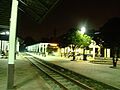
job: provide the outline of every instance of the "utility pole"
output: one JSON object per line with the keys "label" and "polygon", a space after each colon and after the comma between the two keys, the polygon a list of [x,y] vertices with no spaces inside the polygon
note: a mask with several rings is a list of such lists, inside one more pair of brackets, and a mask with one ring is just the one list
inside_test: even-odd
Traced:
{"label": "utility pole", "polygon": [[10,27],[9,42],[9,53],[8,62],[8,66],[7,81],[7,90],[10,90],[14,88],[14,66],[15,54],[15,50],[16,44],[15,46],[16,42],[15,44],[16,38],[16,30],[17,20],[18,6],[18,1],[16,0],[12,0],[11,16],[10,21]]}

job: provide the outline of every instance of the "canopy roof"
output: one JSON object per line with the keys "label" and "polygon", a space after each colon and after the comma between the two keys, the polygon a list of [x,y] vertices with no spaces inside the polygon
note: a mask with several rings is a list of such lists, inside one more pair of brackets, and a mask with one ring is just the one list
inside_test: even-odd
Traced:
{"label": "canopy roof", "polygon": [[[19,0],[19,4],[18,7],[19,11],[26,14],[27,15],[33,20],[38,23],[41,23],[42,21],[48,14],[53,8],[60,0]],[[0,31],[4,30],[9,29],[9,23],[10,19],[11,7],[12,0],[0,0]]]}

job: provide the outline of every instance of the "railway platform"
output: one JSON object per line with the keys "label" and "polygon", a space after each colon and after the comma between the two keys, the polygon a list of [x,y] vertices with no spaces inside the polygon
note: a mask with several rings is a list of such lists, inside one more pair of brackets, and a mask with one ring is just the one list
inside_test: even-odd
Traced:
{"label": "railway platform", "polygon": [[116,67],[118,68],[111,68],[112,65],[104,64],[95,64],[91,63],[88,61],[81,61],[83,60],[75,61],[71,61],[71,59],[52,56],[43,57],[39,55],[34,54],[30,54],[38,58],[48,61],[57,65],[73,71],[77,73],[93,79],[104,83],[117,88],[120,89],[120,64]]}
{"label": "railway platform", "polygon": [[[24,57],[23,58],[20,54],[15,61],[15,72],[14,76],[15,75],[14,79],[14,83],[15,89],[13,90],[51,90],[49,85],[42,79],[44,78],[41,78],[39,74],[34,67],[30,64],[28,60],[27,61]],[[6,90],[7,84],[7,59],[5,59],[1,58],[0,61],[0,90]]]}

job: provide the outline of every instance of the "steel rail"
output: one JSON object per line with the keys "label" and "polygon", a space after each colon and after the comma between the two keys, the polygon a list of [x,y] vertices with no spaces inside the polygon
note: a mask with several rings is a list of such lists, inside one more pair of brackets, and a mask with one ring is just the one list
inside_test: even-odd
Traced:
{"label": "steel rail", "polygon": [[[74,79],[56,70],[47,65],[42,62],[41,62],[37,59],[35,58],[31,58],[33,59],[35,59],[33,60],[37,62],[36,64],[33,64],[39,69],[40,69],[39,65],[36,65],[37,63],[41,64],[45,67],[46,67],[60,75],[69,80],[72,82],[74,82],[74,83],[82,88],[84,88],[86,90],[94,90],[94,89],[90,87],[83,83],[81,83],[81,82]],[[57,82],[51,75],[48,74],[50,73],[46,73],[45,70],[41,69],[44,73],[45,71],[45,74],[49,75],[49,77],[53,79],[53,81],[54,79],[57,84],[59,84],[58,80]],[[65,86],[61,84],[60,87],[64,88],[64,90],[68,90],[69,89],[65,88]],[[34,62],[34,63],[35,63],[36,62]]]}
{"label": "steel rail", "polygon": [[39,61],[35,58],[37,62],[38,62],[50,69],[58,73],[64,77],[75,83],[79,86],[87,90],[94,90],[94,89],[85,84],[80,82],[80,81],[75,80],[75,79],[68,76],[58,71],[47,65]]}
{"label": "steel rail", "polygon": [[57,81],[56,82],[56,78],[55,80],[51,75],[48,74],[50,73],[48,73],[38,65],[36,64],[38,63],[32,62],[34,61],[27,58],[31,63],[32,64],[42,71],[43,72],[48,76],[56,83],[62,88],[64,89],[62,90],[69,90],[67,88]]}

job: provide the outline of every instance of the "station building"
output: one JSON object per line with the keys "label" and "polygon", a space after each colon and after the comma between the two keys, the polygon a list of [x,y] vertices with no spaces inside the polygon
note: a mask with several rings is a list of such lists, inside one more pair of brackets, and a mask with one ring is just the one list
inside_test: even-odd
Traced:
{"label": "station building", "polygon": [[59,55],[60,53],[60,49],[57,43],[39,43],[37,44],[31,45],[26,47],[26,50],[29,52],[37,53],[37,54],[45,56],[48,55]]}
{"label": "station building", "polygon": [[[69,57],[70,53],[74,52],[73,51],[71,47],[69,46],[64,48],[60,48],[58,44],[56,43],[36,43],[38,44],[31,45],[26,47],[26,50],[29,52],[35,53],[43,56],[51,55],[55,56],[59,56],[63,57],[61,56]],[[86,49],[85,52],[86,56],[87,54],[87,58],[88,60],[92,59],[96,59],[97,57],[110,58],[110,50],[109,48],[105,48],[101,47],[98,45],[97,46],[95,41],[91,41],[93,42],[89,45],[89,49]],[[75,51],[77,57],[78,55],[80,59],[83,59],[83,48],[76,48]]]}

